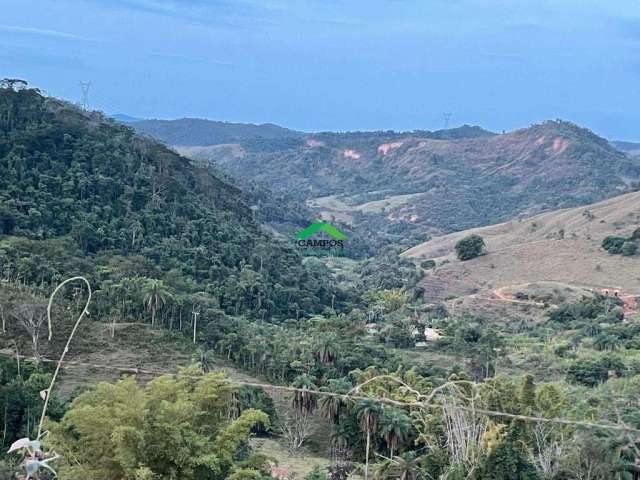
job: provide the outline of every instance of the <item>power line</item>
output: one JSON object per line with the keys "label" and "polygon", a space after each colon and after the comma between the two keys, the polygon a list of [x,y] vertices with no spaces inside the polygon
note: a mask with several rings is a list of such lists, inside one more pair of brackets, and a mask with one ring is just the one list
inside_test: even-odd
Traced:
{"label": "power line", "polygon": [[[403,401],[382,397],[373,397],[352,393],[342,394],[333,392],[256,382],[234,380],[226,378],[219,381],[234,386],[244,386],[258,388],[269,391],[282,391],[292,393],[297,392],[354,401],[355,400],[367,400],[402,408],[447,409],[456,409],[470,413],[535,423],[547,423],[596,429],[640,434],[640,429],[618,424],[609,424],[560,418],[552,418],[517,414],[467,406],[463,405],[442,404],[420,401]],[[199,375],[185,374],[166,371],[156,370],[73,361],[64,361],[64,368],[79,366],[97,369],[110,370],[137,375],[154,376],[167,376],[187,378],[198,380],[203,378],[204,374]],[[44,363],[56,363],[60,361],[43,357],[38,360]],[[18,358],[15,354],[0,350],[0,355],[13,358]],[[376,378],[367,381],[368,384],[377,379]],[[361,385],[351,391],[357,391]]]}

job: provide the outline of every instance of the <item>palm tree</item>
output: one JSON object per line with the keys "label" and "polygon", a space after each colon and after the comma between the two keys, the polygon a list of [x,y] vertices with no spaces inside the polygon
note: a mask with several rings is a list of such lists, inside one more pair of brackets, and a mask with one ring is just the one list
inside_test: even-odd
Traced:
{"label": "palm tree", "polygon": [[297,377],[291,385],[299,390],[295,390],[292,406],[302,414],[306,415],[314,413],[317,403],[316,395],[310,392],[318,389],[315,383],[315,378],[305,374]]}
{"label": "palm tree", "polygon": [[340,414],[344,405],[343,401],[340,397],[330,396],[323,396],[320,400],[320,408],[323,416],[327,419],[334,425],[338,425],[340,421]]}
{"label": "palm tree", "polygon": [[357,417],[361,431],[366,434],[366,446],[365,469],[364,479],[368,480],[369,455],[371,434],[376,432],[381,411],[379,404],[372,400],[367,399],[359,402],[356,406]]}
{"label": "palm tree", "polygon": [[154,279],[147,279],[144,283],[142,288],[143,296],[143,301],[147,308],[151,314],[151,322],[152,326],[155,326],[156,313],[164,307],[164,306],[173,296],[169,288],[164,284],[162,280]]}
{"label": "palm tree", "polygon": [[393,459],[395,451],[400,443],[404,442],[411,428],[411,423],[409,417],[398,409],[388,407],[383,409],[383,413],[380,422],[380,433],[390,450],[390,457]]}
{"label": "palm tree", "polygon": [[314,357],[320,362],[324,364],[332,364],[336,358],[336,345],[337,343],[335,334],[320,334],[317,339],[314,346]]}
{"label": "palm tree", "polygon": [[608,334],[600,334],[595,338],[594,342],[594,346],[597,350],[604,351],[612,351],[616,349],[620,346],[620,339],[614,335]]}
{"label": "palm tree", "polygon": [[192,361],[195,363],[200,364],[203,373],[208,373],[214,365],[215,357],[213,352],[202,347],[198,347],[192,355]]}
{"label": "palm tree", "polygon": [[[323,415],[326,419],[330,420],[333,425],[338,425],[340,422],[340,415],[345,405],[345,403],[342,397],[326,395],[320,399],[320,408]],[[346,394],[350,389],[350,385],[345,379],[330,379],[327,386],[323,389],[337,394]]]}

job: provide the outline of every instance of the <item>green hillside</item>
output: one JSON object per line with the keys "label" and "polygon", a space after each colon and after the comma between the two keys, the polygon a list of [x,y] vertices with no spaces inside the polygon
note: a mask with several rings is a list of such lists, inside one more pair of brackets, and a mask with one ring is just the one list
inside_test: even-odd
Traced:
{"label": "green hillside", "polygon": [[155,141],[141,137],[130,128],[106,119],[101,114],[84,112],[65,102],[43,96],[35,89],[18,90],[3,88],[0,92],[0,260],[4,278],[35,284],[52,283],[72,274],[88,275],[97,284],[123,289],[128,281],[159,281],[188,304],[197,303],[198,292],[205,292],[217,307],[236,314],[242,312],[265,319],[293,314],[291,305],[308,314],[319,311],[335,293],[326,273],[309,271],[290,247],[262,232],[247,202],[248,196]]}
{"label": "green hillside", "polygon": [[234,143],[241,141],[253,142],[287,140],[295,146],[295,139],[301,137],[302,133],[272,124],[259,124],[235,123],[193,118],[183,118],[174,120],[162,120],[152,119],[130,122],[138,131],[158,139],[170,145],[183,146],[203,146]]}
{"label": "green hillside", "polygon": [[[246,150],[231,155],[221,149],[211,152],[211,158],[235,175],[251,178],[276,190],[285,191],[319,209],[325,218],[333,217],[353,224],[357,228],[367,228],[403,238],[415,233],[441,234],[506,220],[518,215],[537,213],[544,210],[588,204],[631,190],[640,178],[640,161],[617,150],[607,141],[588,130],[565,121],[548,121],[531,127],[497,135],[470,126],[457,131],[396,133],[388,132],[319,133],[308,136],[304,145],[286,150],[256,154]],[[369,209],[371,202],[376,202],[375,208]]]}

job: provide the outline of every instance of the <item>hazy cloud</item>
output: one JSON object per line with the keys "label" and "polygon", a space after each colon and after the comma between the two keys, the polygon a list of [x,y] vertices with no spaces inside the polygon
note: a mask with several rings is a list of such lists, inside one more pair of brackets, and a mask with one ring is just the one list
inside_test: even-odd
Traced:
{"label": "hazy cloud", "polygon": [[14,33],[28,35],[44,36],[72,40],[88,40],[75,34],[48,29],[43,29],[30,27],[0,24],[0,32]]}
{"label": "hazy cloud", "polygon": [[228,0],[98,0],[109,8],[117,7],[181,19],[185,19],[191,21],[220,24],[231,26],[238,26],[239,20],[264,20],[264,16],[277,10],[267,2],[239,0],[234,1]]}

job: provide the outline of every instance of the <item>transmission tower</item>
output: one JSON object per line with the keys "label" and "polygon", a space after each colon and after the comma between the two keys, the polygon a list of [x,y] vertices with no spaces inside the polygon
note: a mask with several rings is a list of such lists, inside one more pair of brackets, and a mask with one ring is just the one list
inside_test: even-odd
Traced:
{"label": "transmission tower", "polygon": [[81,100],[80,104],[81,106],[84,110],[88,110],[89,106],[89,91],[91,86],[91,82],[90,81],[86,82],[79,82],[79,83],[81,90]]}
{"label": "transmission tower", "polygon": [[452,113],[446,112],[444,114],[443,112],[444,128],[445,129],[447,129],[449,125],[450,120],[452,115]]}

